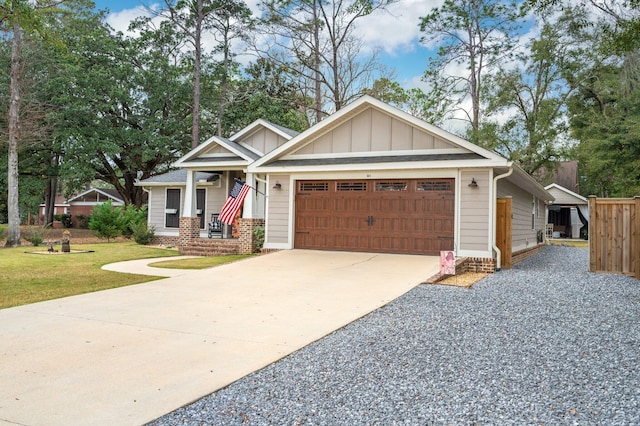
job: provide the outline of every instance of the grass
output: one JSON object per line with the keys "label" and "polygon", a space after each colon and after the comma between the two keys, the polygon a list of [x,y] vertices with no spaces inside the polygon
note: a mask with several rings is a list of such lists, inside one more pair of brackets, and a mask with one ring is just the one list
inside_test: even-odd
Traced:
{"label": "grass", "polygon": [[168,260],[150,263],[149,266],[162,268],[175,269],[191,269],[195,270],[208,268],[243,259],[253,256],[254,255],[225,255],[227,256],[204,257],[192,258],[179,260]]}
{"label": "grass", "polygon": [[126,242],[124,243],[111,243],[72,245],[72,250],[90,250],[94,252],[51,255],[28,254],[32,252],[46,250],[46,248],[28,246],[0,249],[0,309],[68,296],[151,281],[159,278],[144,275],[126,274],[101,270],[102,265],[120,261],[178,255],[176,251],[162,249]]}

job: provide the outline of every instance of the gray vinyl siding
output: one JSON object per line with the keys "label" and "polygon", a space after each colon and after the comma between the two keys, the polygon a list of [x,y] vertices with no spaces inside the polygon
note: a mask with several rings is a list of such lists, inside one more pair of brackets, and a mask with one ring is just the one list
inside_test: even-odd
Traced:
{"label": "gray vinyl siding", "polygon": [[[481,171],[461,171],[460,192],[459,196],[460,202],[460,226],[459,245],[461,250],[486,251],[490,249],[491,240],[490,235],[490,230],[492,219],[490,216],[491,202],[490,197],[490,189],[491,185],[490,174],[488,170]],[[473,188],[468,186],[468,185],[474,177],[479,187]]]}
{"label": "gray vinyl siding", "polygon": [[543,201],[536,199],[536,209],[535,222],[532,229],[532,214],[534,206],[534,199],[533,195],[523,190],[507,180],[500,180],[498,183],[498,197],[501,198],[508,196],[512,196],[512,251],[514,252],[537,245],[537,232],[544,228],[545,215],[544,210],[545,206]]}
{"label": "gray vinyl siding", "polygon": [[588,203],[584,201],[556,188],[550,188],[548,191],[555,199],[552,204],[565,205],[570,205],[581,204],[585,205]]}
{"label": "gray vinyl siding", "polygon": [[375,109],[370,108],[312,141],[291,155],[300,155],[344,153],[398,151],[458,148],[458,146],[443,140],[429,133],[416,128],[403,121]]}
{"label": "gray vinyl siding", "polygon": [[[266,227],[266,233],[265,244],[285,244],[289,243],[289,217],[290,207],[289,209],[290,191],[294,190],[290,186],[290,175],[270,175],[268,180],[269,196],[267,199],[268,205],[268,217]],[[277,181],[282,185],[280,190],[272,188]]]}
{"label": "gray vinyl siding", "polygon": [[[166,192],[168,188],[180,189],[180,211],[183,210],[185,186],[173,186],[165,187],[155,186],[149,188],[148,220],[149,226],[154,226],[157,233],[178,235],[178,228],[166,228],[165,223]],[[203,213],[204,217],[204,226],[203,231],[205,230],[210,219],[212,213],[219,213],[226,198],[223,181],[222,187],[202,186],[197,186],[197,189],[206,189],[205,200],[206,205]]]}

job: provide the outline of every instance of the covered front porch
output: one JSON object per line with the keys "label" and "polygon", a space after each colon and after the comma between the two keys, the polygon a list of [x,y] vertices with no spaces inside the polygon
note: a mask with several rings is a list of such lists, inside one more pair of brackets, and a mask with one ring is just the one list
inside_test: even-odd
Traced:
{"label": "covered front porch", "polygon": [[[200,170],[189,168],[186,175],[186,183],[183,202],[179,223],[177,247],[182,254],[189,255],[211,256],[231,254],[247,254],[255,252],[255,242],[254,229],[265,224],[264,218],[266,185],[266,180],[252,173],[246,173],[241,170],[232,170],[218,171],[222,183],[219,190],[224,192],[226,199],[236,181],[245,182],[250,188],[236,217],[232,224],[227,224],[220,222],[218,217],[221,207],[208,210],[204,207],[206,203],[198,189],[197,172],[213,172],[206,170]],[[209,217],[205,221],[204,213]]]}

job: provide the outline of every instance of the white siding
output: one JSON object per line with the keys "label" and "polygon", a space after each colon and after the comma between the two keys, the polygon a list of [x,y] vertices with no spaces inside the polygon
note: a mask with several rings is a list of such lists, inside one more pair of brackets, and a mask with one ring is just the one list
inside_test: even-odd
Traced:
{"label": "white siding", "polygon": [[[544,202],[536,198],[531,194],[523,190],[507,180],[500,180],[498,183],[498,198],[512,196],[512,251],[514,252],[537,245],[537,232],[544,228],[545,213],[544,212]],[[535,223],[532,223],[532,215],[535,207]]]}
{"label": "white siding", "polygon": [[[490,232],[492,220],[490,216],[491,206],[490,193],[491,183],[489,170],[477,170],[475,171],[462,171],[461,174],[459,194],[460,206],[460,215],[459,219],[460,223],[459,247],[461,250],[476,251],[489,251],[491,244]],[[478,185],[475,189],[468,186],[474,177]]]}
{"label": "white siding", "polygon": [[[272,244],[289,244],[290,212],[290,208],[289,204],[291,191],[295,189],[290,187],[290,179],[289,175],[270,175],[268,179],[268,187],[269,195],[267,199],[268,208],[265,237],[265,248]],[[281,185],[281,189],[272,189],[277,180]]]}

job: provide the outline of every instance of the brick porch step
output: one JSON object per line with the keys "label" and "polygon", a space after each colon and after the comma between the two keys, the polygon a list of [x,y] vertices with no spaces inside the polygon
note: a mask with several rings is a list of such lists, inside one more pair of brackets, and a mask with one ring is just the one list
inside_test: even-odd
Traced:
{"label": "brick porch step", "polygon": [[238,239],[202,239],[202,238],[192,242],[189,246],[179,247],[179,252],[184,255],[205,256],[217,256],[224,255],[239,254],[240,250],[240,243]]}

